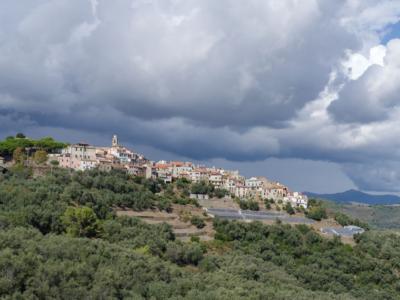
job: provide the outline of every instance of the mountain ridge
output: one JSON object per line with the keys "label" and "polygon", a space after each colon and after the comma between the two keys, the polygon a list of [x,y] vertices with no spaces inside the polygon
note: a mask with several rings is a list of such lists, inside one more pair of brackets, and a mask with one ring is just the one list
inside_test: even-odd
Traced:
{"label": "mountain ridge", "polygon": [[322,193],[304,192],[309,198],[319,198],[333,201],[341,203],[346,203],[355,202],[372,205],[387,205],[400,204],[400,197],[395,195],[390,194],[380,195],[375,195],[356,190],[352,189],[346,191],[337,193],[326,194]]}

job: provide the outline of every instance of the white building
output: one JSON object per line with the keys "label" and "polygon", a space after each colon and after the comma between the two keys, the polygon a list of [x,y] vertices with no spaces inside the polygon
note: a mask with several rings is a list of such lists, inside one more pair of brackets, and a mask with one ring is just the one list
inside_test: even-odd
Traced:
{"label": "white building", "polygon": [[297,192],[292,192],[294,193],[290,193],[282,199],[285,204],[289,202],[292,206],[297,207],[302,207],[306,209],[308,206],[308,197],[305,195],[301,194]]}
{"label": "white building", "polygon": [[208,179],[210,183],[214,185],[214,187],[219,188],[221,187],[223,183],[222,176],[220,173],[211,173]]}
{"label": "white building", "polygon": [[199,182],[201,177],[200,172],[199,170],[193,170],[189,172],[189,176],[191,181],[194,182]]}
{"label": "white building", "polygon": [[251,177],[251,178],[245,180],[245,186],[248,188],[253,189],[257,189],[261,187],[263,183],[261,180],[255,177]]}
{"label": "white building", "polygon": [[223,179],[223,183],[222,187],[228,191],[232,194],[235,194],[236,190],[237,181],[233,179],[228,177],[228,178]]}
{"label": "white building", "polygon": [[235,189],[235,196],[241,198],[246,198],[250,196],[251,194],[251,189],[243,185],[237,185]]}
{"label": "white building", "polygon": [[188,162],[172,162],[170,163],[172,176],[175,178],[183,177],[187,177],[193,169],[192,163]]}
{"label": "white building", "polygon": [[60,167],[73,169],[78,170],[82,170],[86,169],[86,164],[81,164],[82,161],[91,161],[86,163],[91,166],[96,159],[96,148],[87,144],[81,143],[78,144],[69,145],[67,148],[63,149],[61,154],[57,158],[59,162]]}
{"label": "white building", "polygon": [[93,160],[85,159],[80,161],[80,165],[79,170],[83,170],[81,171],[93,169],[97,167],[99,163],[97,160]]}

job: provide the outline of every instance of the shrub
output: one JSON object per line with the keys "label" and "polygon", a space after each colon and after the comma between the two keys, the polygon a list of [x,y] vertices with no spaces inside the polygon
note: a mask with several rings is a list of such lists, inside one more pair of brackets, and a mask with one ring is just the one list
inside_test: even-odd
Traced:
{"label": "shrub", "polygon": [[239,203],[240,209],[245,210],[249,209],[248,208],[248,201],[244,200],[239,200]]}
{"label": "shrub", "polygon": [[216,257],[211,256],[207,256],[200,262],[199,266],[202,271],[208,272],[212,272],[218,269],[219,267]]}
{"label": "shrub", "polygon": [[186,189],[190,184],[190,180],[189,180],[186,178],[179,178],[178,180],[177,178],[176,185],[178,189]]}
{"label": "shrub", "polygon": [[305,213],[307,217],[315,220],[320,221],[327,218],[327,214],[326,209],[321,206],[313,206]]}
{"label": "shrub", "polygon": [[160,198],[156,205],[159,210],[161,211],[163,210],[169,213],[172,212],[173,209],[172,208],[171,201],[169,199],[165,198]]}
{"label": "shrub", "polygon": [[21,164],[25,161],[26,157],[26,156],[24,148],[20,147],[17,147],[13,152],[13,160],[14,160],[16,164]]}
{"label": "shrub", "polygon": [[16,138],[21,138],[22,139],[27,137],[22,133],[17,133],[16,136]]}
{"label": "shrub", "polygon": [[53,167],[55,167],[59,165],[59,161],[55,160],[51,160],[50,163]]}
{"label": "shrub", "polygon": [[259,206],[258,202],[254,201],[249,201],[248,204],[248,209],[250,210],[257,211],[259,210]]}
{"label": "shrub", "polygon": [[195,226],[199,229],[204,228],[206,224],[205,223],[203,219],[197,216],[193,216],[191,219],[191,224]]}
{"label": "shrub", "polygon": [[191,236],[190,239],[191,242],[198,243],[200,242],[200,238],[197,236]]}
{"label": "shrub", "polygon": [[175,263],[179,265],[185,265],[189,264],[196,265],[203,259],[203,250],[201,246],[197,243],[190,243],[186,244],[174,243],[170,242],[167,247],[166,253],[165,254],[166,258]]}
{"label": "shrub", "polygon": [[191,189],[191,193],[196,194],[207,194],[211,195],[214,191],[214,186],[204,181],[199,181],[201,182],[194,183],[192,184]]}
{"label": "shrub", "polygon": [[38,164],[42,164],[46,162],[48,158],[47,153],[47,152],[43,150],[39,150],[35,152],[33,160]]}
{"label": "shrub", "polygon": [[368,224],[363,222],[358,219],[354,219],[345,214],[339,212],[335,214],[335,219],[340,225],[345,226],[349,225],[353,225],[361,227],[365,229],[369,229],[369,225]]}
{"label": "shrub", "polygon": [[214,195],[218,198],[222,198],[226,196],[227,195],[229,195],[229,192],[227,190],[223,189],[215,189],[214,191]]}
{"label": "shrub", "polygon": [[243,210],[250,210],[257,211],[259,210],[259,206],[258,202],[251,200],[240,200],[239,203],[240,208]]}
{"label": "shrub", "polygon": [[264,205],[266,209],[271,209],[271,204],[273,203],[272,201],[274,200],[270,199],[266,199],[268,198],[264,199]]}
{"label": "shrub", "polygon": [[94,237],[98,234],[99,228],[99,223],[97,217],[92,209],[88,207],[69,207],[67,209],[62,217],[63,222],[66,227],[67,234],[73,237]]}
{"label": "shrub", "polygon": [[287,213],[291,215],[295,214],[295,211],[291,204],[291,203],[288,202],[285,206],[285,209]]}

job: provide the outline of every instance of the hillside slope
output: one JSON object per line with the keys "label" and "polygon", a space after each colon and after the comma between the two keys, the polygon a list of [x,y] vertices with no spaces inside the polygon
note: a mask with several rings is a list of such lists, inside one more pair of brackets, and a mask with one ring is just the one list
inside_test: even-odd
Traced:
{"label": "hillside slope", "polygon": [[3,275],[0,281],[0,299],[183,299],[364,299],[398,299],[400,289],[399,280],[400,235],[369,231],[355,238],[355,245],[343,244],[339,238],[326,238],[321,236],[318,231],[304,224],[292,226],[278,222],[272,225],[265,225],[260,222],[247,222],[215,219],[212,224],[215,233],[214,240],[203,241],[193,238],[186,242],[178,240],[170,224],[148,224],[137,218],[115,214],[116,209],[138,212],[154,210],[169,214],[177,213],[174,204],[193,205],[184,195],[184,184],[166,185],[159,181],[133,177],[121,172],[102,173],[97,170],[77,172],[54,168],[50,173],[35,177],[28,170],[17,168],[0,175],[0,269]]}
{"label": "hillside slope", "polygon": [[383,205],[400,204],[400,197],[395,195],[374,195],[355,190],[349,190],[341,193],[325,194],[321,194],[309,192],[305,192],[306,195],[311,198],[317,198],[330,200],[343,203],[355,202],[372,205]]}

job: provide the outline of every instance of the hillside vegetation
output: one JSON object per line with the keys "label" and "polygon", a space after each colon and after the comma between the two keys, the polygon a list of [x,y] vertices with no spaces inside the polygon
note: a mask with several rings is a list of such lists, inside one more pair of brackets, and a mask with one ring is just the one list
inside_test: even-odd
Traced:
{"label": "hillside vegetation", "polygon": [[182,182],[166,185],[159,181],[134,178],[119,172],[103,173],[98,171],[72,172],[56,168],[44,176],[33,178],[28,169],[18,169],[0,176],[0,298],[8,299],[238,299],[399,299],[400,237],[394,234],[367,232],[357,237],[355,246],[344,245],[338,238],[326,239],[305,225],[292,226],[280,224],[264,225],[258,222],[248,223],[214,220],[215,240],[208,242],[191,241],[183,242],[176,240],[172,228],[168,224],[149,225],[136,218],[117,217],[113,209],[124,207],[136,210],[150,209],[171,210],[170,203],[179,202],[183,205],[190,202],[186,195],[191,183]]}
{"label": "hillside vegetation", "polygon": [[0,141],[0,156],[7,157],[11,157],[16,149],[20,148],[21,149],[31,148],[34,147],[38,149],[43,150],[47,152],[52,152],[56,150],[64,148],[67,144],[60,142],[56,141],[50,137],[46,137],[37,140],[28,138],[21,134],[17,134],[16,137],[10,136],[5,139]]}
{"label": "hillside vegetation", "polygon": [[345,204],[337,203],[330,201],[324,201],[325,205],[329,211],[335,213],[339,212],[360,220],[365,223],[369,224],[371,228],[378,229],[400,229],[400,206],[394,205],[371,205],[349,204]]}
{"label": "hillside vegetation", "polygon": [[383,205],[400,204],[400,197],[396,195],[389,195],[391,194],[384,195],[380,195],[370,194],[355,190],[350,190],[343,192],[339,193],[327,194],[321,194],[306,192],[307,195],[312,198],[324,199],[329,200],[340,203],[345,203],[349,204],[353,202],[372,205]]}

